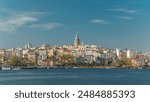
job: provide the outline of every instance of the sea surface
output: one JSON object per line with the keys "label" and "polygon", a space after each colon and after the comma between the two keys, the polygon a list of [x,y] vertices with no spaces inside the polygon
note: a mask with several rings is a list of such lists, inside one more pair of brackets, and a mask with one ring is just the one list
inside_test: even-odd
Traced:
{"label": "sea surface", "polygon": [[150,85],[150,69],[116,69],[88,68],[81,68],[71,69],[67,68],[69,69],[31,69],[13,70],[0,70],[0,85]]}

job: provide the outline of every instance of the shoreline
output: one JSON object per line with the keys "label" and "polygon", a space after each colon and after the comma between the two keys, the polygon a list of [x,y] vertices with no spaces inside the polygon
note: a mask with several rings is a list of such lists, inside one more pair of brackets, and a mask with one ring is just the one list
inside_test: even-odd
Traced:
{"label": "shoreline", "polygon": [[80,68],[85,69],[83,68],[88,69],[93,69],[91,68],[100,69],[150,69],[150,67],[146,66],[12,66],[2,67],[1,65],[0,70],[14,70],[29,69],[79,69]]}

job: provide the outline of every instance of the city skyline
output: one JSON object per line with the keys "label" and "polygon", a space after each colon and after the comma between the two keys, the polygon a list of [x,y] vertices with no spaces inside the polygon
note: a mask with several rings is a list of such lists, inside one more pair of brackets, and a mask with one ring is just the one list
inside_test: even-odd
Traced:
{"label": "city skyline", "polygon": [[10,0],[1,0],[0,3],[0,48],[5,48],[18,47],[23,45],[28,42],[32,43],[35,47],[42,44],[47,43],[51,45],[64,45],[73,44],[75,34],[77,31],[81,40],[88,44],[93,44],[109,48],[126,48],[133,49],[141,51],[150,51],[149,43],[150,45],[150,33],[149,35],[150,30],[148,26],[150,26],[149,14],[150,6],[149,8],[150,1],[146,0],[141,1],[137,0],[130,0],[122,1],[118,0],[114,1],[110,0],[106,1],[107,0],[93,0],[95,1],[87,0],[66,0],[62,1],[58,0],[44,0],[46,1],[40,0],[21,0],[23,1],[17,0],[12,1]]}

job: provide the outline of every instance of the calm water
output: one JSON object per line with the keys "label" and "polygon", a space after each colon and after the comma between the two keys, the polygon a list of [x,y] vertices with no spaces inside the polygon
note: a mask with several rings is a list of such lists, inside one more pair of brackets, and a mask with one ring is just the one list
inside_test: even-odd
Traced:
{"label": "calm water", "polygon": [[0,70],[0,84],[3,85],[45,85],[74,85],[72,84],[79,85],[142,85],[150,85],[150,69],[143,69],[139,70],[129,69],[99,69],[93,68],[95,69],[36,69],[18,70]]}

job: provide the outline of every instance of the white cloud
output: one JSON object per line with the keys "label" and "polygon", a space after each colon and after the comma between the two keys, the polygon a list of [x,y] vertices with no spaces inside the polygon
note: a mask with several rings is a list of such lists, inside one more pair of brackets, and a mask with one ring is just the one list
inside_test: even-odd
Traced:
{"label": "white cloud", "polygon": [[33,12],[26,12],[26,14],[35,15],[44,15],[51,14],[53,13],[43,12],[31,11]]}
{"label": "white cloud", "polygon": [[128,16],[118,16],[118,18],[126,20],[130,20],[134,19],[134,17]]}
{"label": "white cloud", "polygon": [[52,23],[42,24],[34,24],[29,27],[34,28],[40,28],[49,29],[49,30],[57,28],[61,26],[62,26],[62,24],[54,22],[50,22]]}
{"label": "white cloud", "polygon": [[117,8],[113,9],[109,9],[109,11],[124,12],[125,13],[134,14],[138,13],[138,10],[132,9],[120,8]]}
{"label": "white cloud", "polygon": [[0,19],[0,31],[1,35],[3,33],[7,33],[11,34],[9,33],[13,34],[21,28],[23,27],[38,28],[48,29],[52,29],[62,26],[62,24],[54,22],[49,23],[45,24],[44,23],[42,24],[38,23],[40,22],[40,16],[51,15],[52,13],[45,12],[33,11],[17,11],[9,9],[4,8],[0,8],[1,14],[2,12],[2,17]]}
{"label": "white cloud", "polygon": [[21,14],[17,15],[13,16],[15,15],[12,16],[12,14],[9,18],[3,19],[0,20],[0,32],[11,33],[15,33],[13,32],[17,31],[18,28],[30,23],[32,23],[38,21],[38,19],[37,18],[30,15],[22,15]]}
{"label": "white cloud", "polygon": [[17,27],[20,27],[26,24],[31,22],[35,22],[39,20],[38,19],[34,17],[26,16],[20,16],[16,17],[14,19],[10,19],[4,22],[9,25],[13,25]]}
{"label": "white cloud", "polygon": [[32,11],[23,11],[17,10],[17,11],[12,9],[4,8],[2,8],[0,7],[1,16],[0,21],[0,32],[3,33],[13,33],[17,31],[18,30],[20,29],[18,28],[24,27],[28,25],[29,26],[33,24],[38,22],[40,20],[40,16],[50,15],[53,14],[48,12]]}
{"label": "white cloud", "polygon": [[17,15],[28,15],[33,16],[37,15],[35,16],[40,15],[49,15],[53,14],[50,12],[46,12],[34,11],[24,11],[16,10],[18,11],[11,9],[5,8],[1,8],[0,6],[0,12],[3,13],[12,15],[16,16],[15,15],[19,16]]}
{"label": "white cloud", "polygon": [[10,25],[5,24],[0,22],[0,32],[5,33],[11,33],[16,31],[16,28]]}
{"label": "white cloud", "polygon": [[97,24],[110,24],[110,23],[103,19],[94,19],[90,21],[90,23]]}

